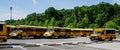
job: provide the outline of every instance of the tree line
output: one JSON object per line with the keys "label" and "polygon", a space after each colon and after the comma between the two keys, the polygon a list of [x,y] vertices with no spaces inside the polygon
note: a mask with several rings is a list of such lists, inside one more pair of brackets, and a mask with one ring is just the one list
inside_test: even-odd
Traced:
{"label": "tree line", "polygon": [[27,25],[42,26],[55,26],[62,27],[77,28],[115,28],[119,30],[120,30],[120,5],[116,3],[114,4],[112,4],[104,2],[100,2],[100,3],[96,5],[86,6],[85,5],[81,6],[76,6],[72,9],[63,9],[65,8],[58,10],[53,7],[49,7],[49,8],[44,11],[46,12],[41,13],[37,13],[35,12],[27,15],[26,18],[23,19],[13,20],[10,22],[10,20],[6,20],[6,21],[8,24],[9,25]]}

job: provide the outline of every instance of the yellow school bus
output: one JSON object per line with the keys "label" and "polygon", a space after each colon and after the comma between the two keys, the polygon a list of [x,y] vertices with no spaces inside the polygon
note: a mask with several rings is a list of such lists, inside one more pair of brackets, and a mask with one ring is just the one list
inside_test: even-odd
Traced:
{"label": "yellow school bus", "polygon": [[20,34],[24,34],[22,30],[19,30],[23,27],[19,26],[15,26],[14,28],[12,27],[10,27],[10,30],[13,31],[9,33],[9,37],[11,38],[22,39],[22,35]]}
{"label": "yellow school bus", "polygon": [[34,27],[33,33],[35,33],[33,35],[31,34],[34,38],[42,38],[44,33],[47,31],[47,27],[46,27],[36,26],[38,27]]}
{"label": "yellow school bus", "polygon": [[55,38],[68,37],[70,36],[70,29],[68,28],[60,27],[56,27],[50,26],[46,29],[48,30],[43,34],[44,37],[49,38]]}
{"label": "yellow school bus", "polygon": [[89,35],[93,34],[93,29],[89,28],[84,28],[86,29],[81,29],[81,36],[86,37],[87,36],[91,36]]}
{"label": "yellow school bus", "polygon": [[82,36],[83,35],[81,30],[83,29],[75,28],[71,28],[71,36]]}
{"label": "yellow school bus", "polygon": [[111,40],[116,39],[116,29],[110,28],[96,28],[98,29],[94,29],[94,33],[92,35],[91,33],[90,40],[92,41],[96,40],[101,41],[106,40],[113,41]]}
{"label": "yellow school bus", "polygon": [[7,36],[9,39],[9,34],[14,30],[15,26],[7,25]]}
{"label": "yellow school bus", "polygon": [[7,42],[7,26],[5,22],[0,22],[0,41],[3,42]]}
{"label": "yellow school bus", "polygon": [[77,28],[71,28],[71,36],[81,36],[81,37],[85,36],[89,36],[93,33],[93,29],[89,29]]}
{"label": "yellow school bus", "polygon": [[24,37],[28,37],[39,38],[43,36],[43,33],[47,31],[47,27],[35,26],[29,26],[23,25],[19,25],[18,27],[17,25],[13,32],[12,32],[8,35],[13,38],[22,39]]}

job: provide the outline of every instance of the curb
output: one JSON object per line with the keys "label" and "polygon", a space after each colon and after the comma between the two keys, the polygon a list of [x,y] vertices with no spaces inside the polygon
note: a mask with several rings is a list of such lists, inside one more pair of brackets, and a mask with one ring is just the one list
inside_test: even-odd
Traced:
{"label": "curb", "polygon": [[63,44],[44,44],[42,45],[53,46],[59,46]]}
{"label": "curb", "polygon": [[24,45],[21,46],[25,47],[40,47],[40,45],[32,44],[28,44]]}
{"label": "curb", "polygon": [[0,46],[0,49],[10,48],[14,48],[11,46]]}
{"label": "curb", "polygon": [[40,45],[34,44],[26,44],[20,43],[22,44],[17,44],[11,43],[13,44],[0,44],[0,49],[10,48],[14,48],[16,46],[29,47],[40,47]]}
{"label": "curb", "polygon": [[63,43],[63,45],[78,45],[78,43]]}

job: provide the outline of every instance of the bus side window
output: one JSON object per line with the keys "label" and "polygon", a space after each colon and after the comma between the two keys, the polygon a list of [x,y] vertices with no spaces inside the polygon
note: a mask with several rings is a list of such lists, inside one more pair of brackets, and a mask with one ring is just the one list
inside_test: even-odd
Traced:
{"label": "bus side window", "polygon": [[4,25],[0,24],[0,31],[3,31],[3,26]]}

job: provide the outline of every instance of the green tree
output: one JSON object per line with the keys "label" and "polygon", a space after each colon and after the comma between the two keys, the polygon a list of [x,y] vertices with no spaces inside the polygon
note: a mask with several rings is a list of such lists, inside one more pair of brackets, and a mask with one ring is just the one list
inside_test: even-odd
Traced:
{"label": "green tree", "polygon": [[66,27],[70,22],[71,24],[70,19],[71,18],[66,18],[65,20],[64,27]]}
{"label": "green tree", "polygon": [[80,26],[80,27],[85,28],[87,28],[89,24],[89,20],[87,16],[87,14],[85,14],[85,16],[82,20]]}
{"label": "green tree", "polygon": [[49,20],[46,20],[44,24],[44,26],[48,26],[49,22]]}
{"label": "green tree", "polygon": [[89,27],[92,28],[99,28],[99,25],[97,24],[90,24]]}
{"label": "green tree", "polygon": [[72,27],[85,28],[89,28],[87,27],[94,28],[108,27],[111,28],[109,27],[115,28],[120,30],[120,5],[116,3],[115,4],[111,4],[104,2],[100,2],[99,4],[88,6],[85,5],[81,6],[76,6],[72,9],[63,9],[65,8],[58,10],[53,7],[49,7],[49,8],[44,11],[46,12],[40,13],[34,13],[36,12],[27,15],[26,18],[16,20],[12,20],[12,24],[10,21],[11,20],[6,20],[7,24],[10,25],[29,25],[44,26],[50,26],[48,25],[63,27]]}
{"label": "green tree", "polygon": [[105,23],[104,27],[107,28],[116,28],[117,26],[115,22],[113,21],[109,21]]}
{"label": "green tree", "polygon": [[50,26],[55,26],[55,18],[53,18],[55,17],[51,18],[49,25]]}
{"label": "green tree", "polygon": [[77,20],[75,20],[75,21],[71,23],[66,27],[73,28],[77,27],[76,23],[77,25]]}

